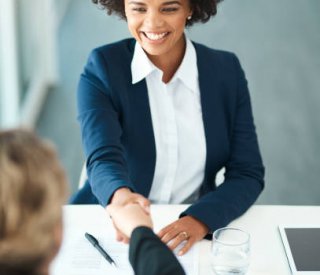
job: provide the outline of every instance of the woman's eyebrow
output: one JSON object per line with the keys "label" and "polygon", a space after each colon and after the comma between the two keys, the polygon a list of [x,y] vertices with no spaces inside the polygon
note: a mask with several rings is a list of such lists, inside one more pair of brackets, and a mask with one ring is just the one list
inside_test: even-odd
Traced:
{"label": "woman's eyebrow", "polygon": [[129,4],[140,5],[142,5],[140,6],[145,5],[145,3],[137,1],[132,0],[134,1],[129,1],[128,5]]}
{"label": "woman's eyebrow", "polygon": [[181,2],[179,1],[169,1],[165,2],[161,5],[173,5],[174,4],[181,5]]}
{"label": "woman's eyebrow", "polygon": [[[164,5],[172,5],[174,4],[181,5],[181,2],[179,1],[168,1],[161,4]],[[140,5],[147,5],[143,2],[137,1],[133,0],[132,0],[127,4]]]}

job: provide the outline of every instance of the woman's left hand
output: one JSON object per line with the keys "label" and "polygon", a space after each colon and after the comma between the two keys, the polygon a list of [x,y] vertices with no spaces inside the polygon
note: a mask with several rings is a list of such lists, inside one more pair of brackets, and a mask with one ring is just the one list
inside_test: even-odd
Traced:
{"label": "woman's left hand", "polygon": [[206,225],[195,218],[190,216],[185,216],[170,224],[159,231],[158,236],[164,243],[168,244],[169,248],[173,251],[181,242],[186,241],[184,245],[181,249],[178,254],[180,256],[185,254],[192,246],[195,242],[202,240],[207,233],[208,233],[209,229]]}

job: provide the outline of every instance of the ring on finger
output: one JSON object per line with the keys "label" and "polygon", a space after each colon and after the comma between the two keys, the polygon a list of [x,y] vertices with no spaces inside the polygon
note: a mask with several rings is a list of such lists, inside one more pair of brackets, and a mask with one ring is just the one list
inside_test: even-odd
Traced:
{"label": "ring on finger", "polygon": [[185,240],[189,239],[189,234],[185,231],[181,231],[183,232],[178,233],[183,236]]}

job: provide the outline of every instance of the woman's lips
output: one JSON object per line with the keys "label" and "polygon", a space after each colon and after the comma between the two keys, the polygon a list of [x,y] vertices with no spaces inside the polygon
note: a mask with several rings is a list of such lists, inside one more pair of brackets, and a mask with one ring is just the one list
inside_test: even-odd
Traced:
{"label": "woman's lips", "polygon": [[170,32],[146,32],[142,31],[143,35],[150,41],[155,42],[160,42],[166,38],[169,33]]}

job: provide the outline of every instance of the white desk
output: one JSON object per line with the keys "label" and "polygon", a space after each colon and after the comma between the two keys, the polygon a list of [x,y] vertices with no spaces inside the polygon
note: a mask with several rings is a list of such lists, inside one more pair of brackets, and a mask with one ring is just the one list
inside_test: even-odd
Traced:
{"label": "white desk", "polygon": [[[251,260],[248,275],[260,275],[264,274],[277,275],[289,275],[290,271],[280,237],[278,230],[278,224],[316,224],[320,226],[320,206],[253,206],[247,213],[229,225],[238,227],[250,233],[251,237]],[[63,210],[64,212],[64,220],[66,228],[75,223],[82,231],[92,229],[92,224],[96,225],[100,224],[109,231],[113,231],[112,225],[103,208],[95,205],[89,206],[65,206]],[[176,219],[181,212],[188,206],[184,205],[152,205],[151,210],[154,221],[155,231],[159,230],[163,226]],[[204,240],[200,242],[200,258],[199,275],[207,275],[211,274],[209,262],[209,257],[210,241]],[[64,238],[70,238],[67,231]]]}

